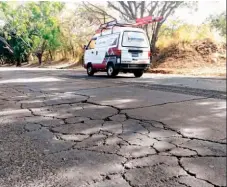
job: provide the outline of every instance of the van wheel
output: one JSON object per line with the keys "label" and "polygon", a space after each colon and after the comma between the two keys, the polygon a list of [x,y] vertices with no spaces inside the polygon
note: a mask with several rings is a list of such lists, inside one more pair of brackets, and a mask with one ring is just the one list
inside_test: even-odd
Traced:
{"label": "van wheel", "polygon": [[143,71],[135,71],[134,74],[134,76],[139,78],[140,77],[143,75]]}
{"label": "van wheel", "polygon": [[119,74],[119,70],[115,70],[114,76],[117,76]]}
{"label": "van wheel", "polygon": [[114,67],[113,64],[108,64],[107,69],[107,74],[109,77],[113,77],[117,75],[118,73],[115,69],[114,71]]}
{"label": "van wheel", "polygon": [[93,76],[94,74],[94,69],[93,69],[91,64],[88,64],[87,68],[87,72],[88,76]]}

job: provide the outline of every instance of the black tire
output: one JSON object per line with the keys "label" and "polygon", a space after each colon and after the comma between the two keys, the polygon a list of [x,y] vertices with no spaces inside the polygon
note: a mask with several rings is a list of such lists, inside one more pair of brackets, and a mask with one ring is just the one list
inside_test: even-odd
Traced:
{"label": "black tire", "polygon": [[119,71],[117,70],[114,71],[114,76],[117,76],[119,73]]}
{"label": "black tire", "polygon": [[93,76],[94,74],[94,69],[93,69],[91,64],[88,64],[87,67],[87,75],[89,76]]}
{"label": "black tire", "polygon": [[135,71],[134,74],[134,76],[138,78],[142,76],[143,75],[143,71]]}
{"label": "black tire", "polygon": [[109,63],[111,64],[108,64],[107,69],[107,73],[108,77],[115,77],[118,73],[119,72],[115,70],[113,64]]}

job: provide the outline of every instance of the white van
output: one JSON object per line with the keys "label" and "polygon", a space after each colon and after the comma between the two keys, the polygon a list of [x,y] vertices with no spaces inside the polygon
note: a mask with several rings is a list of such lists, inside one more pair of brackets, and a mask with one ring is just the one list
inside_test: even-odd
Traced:
{"label": "white van", "polygon": [[134,73],[135,77],[141,77],[146,69],[150,66],[150,48],[148,39],[145,32],[141,29],[128,26],[112,26],[112,28],[107,30],[101,31],[95,35],[93,37],[87,46],[85,46],[84,63],[84,68],[86,68],[88,76],[92,76],[95,72],[103,71],[107,72],[108,76],[112,77],[116,76],[119,72],[130,73]]}

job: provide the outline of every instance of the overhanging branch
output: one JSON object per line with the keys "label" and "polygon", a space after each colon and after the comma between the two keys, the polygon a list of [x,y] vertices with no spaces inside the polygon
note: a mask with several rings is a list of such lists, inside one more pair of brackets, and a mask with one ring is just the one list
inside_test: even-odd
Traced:
{"label": "overhanging branch", "polygon": [[0,36],[0,40],[5,46],[2,47],[5,49],[7,49],[12,55],[14,53],[11,47],[4,38]]}

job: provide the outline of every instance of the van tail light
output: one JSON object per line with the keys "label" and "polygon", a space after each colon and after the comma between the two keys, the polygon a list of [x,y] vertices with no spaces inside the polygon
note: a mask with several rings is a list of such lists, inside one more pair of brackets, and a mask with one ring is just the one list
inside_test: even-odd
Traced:
{"label": "van tail light", "polygon": [[114,55],[119,56],[121,56],[121,50],[120,50],[116,48],[111,49],[113,50]]}
{"label": "van tail light", "polygon": [[151,51],[148,51],[148,56],[150,59],[151,55]]}

